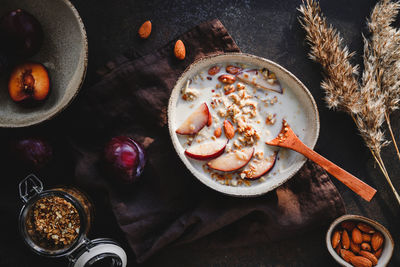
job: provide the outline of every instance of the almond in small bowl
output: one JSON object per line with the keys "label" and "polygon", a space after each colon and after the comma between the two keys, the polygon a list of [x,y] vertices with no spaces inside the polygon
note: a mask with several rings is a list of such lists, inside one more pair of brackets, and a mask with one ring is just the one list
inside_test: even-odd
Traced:
{"label": "almond in small bowl", "polygon": [[343,215],[335,220],[330,226],[326,235],[326,244],[329,252],[332,256],[341,266],[352,267],[364,267],[373,266],[382,267],[387,265],[392,257],[394,246],[394,241],[388,230],[380,224],[368,218],[357,215]]}

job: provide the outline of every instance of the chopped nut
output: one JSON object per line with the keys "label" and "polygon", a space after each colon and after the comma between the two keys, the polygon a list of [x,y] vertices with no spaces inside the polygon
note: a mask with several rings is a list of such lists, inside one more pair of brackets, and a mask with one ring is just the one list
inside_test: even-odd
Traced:
{"label": "chopped nut", "polygon": [[235,91],[235,87],[231,84],[229,85],[225,85],[224,88],[224,93],[225,95],[229,95],[231,93]]}
{"label": "chopped nut", "polygon": [[261,160],[264,159],[264,153],[260,151],[255,153],[255,157]]}
{"label": "chopped nut", "polygon": [[221,117],[225,117],[226,115],[226,110],[222,109],[219,109],[217,112],[217,114]]}
{"label": "chopped nut", "polygon": [[269,125],[274,125],[276,121],[276,114],[269,114],[266,119],[266,124]]}
{"label": "chopped nut", "polygon": [[235,104],[239,104],[240,102],[240,98],[237,94],[234,93],[230,94],[230,100],[231,98],[234,103]]}
{"label": "chopped nut", "polygon": [[215,116],[216,115],[212,115],[212,118],[215,123],[218,123],[219,121],[219,117]]}
{"label": "chopped nut", "polygon": [[222,132],[222,131],[221,127],[217,127],[219,128],[216,128],[214,132],[214,136],[218,138],[221,136]]}
{"label": "chopped nut", "polygon": [[235,139],[234,143],[233,143],[236,148],[241,149],[242,148],[238,141],[236,140]]}
{"label": "chopped nut", "polygon": [[245,85],[244,84],[239,82],[238,84],[237,82],[237,88],[238,90],[242,90],[245,89]]}

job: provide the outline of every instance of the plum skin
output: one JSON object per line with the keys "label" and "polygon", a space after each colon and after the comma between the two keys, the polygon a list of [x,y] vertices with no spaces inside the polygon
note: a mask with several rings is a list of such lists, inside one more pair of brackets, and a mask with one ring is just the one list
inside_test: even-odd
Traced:
{"label": "plum skin", "polygon": [[0,30],[3,36],[2,42],[5,42],[8,51],[13,52],[19,56],[24,57],[30,57],[36,54],[40,49],[43,43],[44,35],[42,27],[39,21],[31,14],[21,9],[16,10],[12,11],[2,17],[0,21]]}
{"label": "plum skin", "polygon": [[146,161],[146,155],[145,151],[141,145],[131,138],[127,136],[118,136],[114,137],[106,144],[104,152],[104,156],[106,163],[106,167],[109,173],[114,176],[124,184],[130,184],[136,182],[141,175],[144,169]]}
{"label": "plum skin", "polygon": [[26,165],[35,169],[41,169],[50,162],[53,156],[53,149],[51,145],[46,141],[42,139],[38,138],[24,138],[15,141],[13,149],[15,156],[20,160]]}

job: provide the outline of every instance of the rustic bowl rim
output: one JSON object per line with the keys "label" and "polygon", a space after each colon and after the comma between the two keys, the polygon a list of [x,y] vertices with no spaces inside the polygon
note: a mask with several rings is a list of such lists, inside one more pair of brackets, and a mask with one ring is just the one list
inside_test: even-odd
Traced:
{"label": "rustic bowl rim", "polygon": [[[346,214],[339,217],[332,222],[326,234],[326,245],[328,250],[331,255],[337,262],[343,266],[348,267],[352,267],[354,266],[345,261],[338,255],[336,253],[333,248],[331,244],[331,236],[333,231],[338,224],[344,221],[351,220],[357,221],[357,220],[361,221],[366,222],[372,225],[385,235],[385,245],[387,250],[389,248],[389,256],[386,261],[377,262],[379,263],[374,267],[386,266],[390,261],[393,255],[394,247],[394,242],[393,238],[388,230],[381,224],[374,220],[360,215],[350,214]],[[391,246],[387,246],[388,243]]]}
{"label": "rustic bowl rim", "polygon": [[83,44],[83,72],[79,78],[80,79],[79,83],[74,92],[63,101],[63,99],[60,99],[59,103],[55,105],[56,107],[51,112],[45,113],[42,117],[37,117],[31,120],[24,123],[13,124],[9,124],[5,123],[4,124],[0,123],[0,128],[21,128],[35,125],[40,124],[46,121],[50,120],[59,114],[67,108],[77,96],[85,80],[87,72],[88,60],[88,39],[86,29],[82,19],[79,13],[73,4],[68,0],[58,0],[65,3],[69,8],[72,12],[74,16],[77,20],[82,38]]}
{"label": "rustic bowl rim", "polygon": [[271,65],[286,75],[304,92],[309,101],[312,108],[313,116],[313,128],[312,139],[308,145],[312,150],[315,146],[319,136],[320,126],[320,122],[318,108],[312,95],[306,86],[292,73],[277,63],[265,58],[245,53],[229,53],[215,54],[203,57],[196,60],[187,67],[176,82],[173,89],[172,89],[167,110],[169,134],[176,152],[183,163],[197,179],[207,186],[217,191],[227,195],[238,197],[254,197],[262,195],[273,190],[286,182],[298,172],[307,160],[304,156],[299,162],[298,166],[289,172],[286,177],[269,187],[259,188],[253,188],[245,192],[238,187],[234,187],[234,190],[227,186],[224,188],[218,186],[215,182],[204,175],[200,174],[188,161],[184,154],[180,152],[179,142],[172,124],[173,124],[173,117],[172,115],[175,108],[174,104],[176,103],[178,95],[176,92],[180,90],[179,84],[184,80],[197,65],[205,61],[208,61],[213,58],[238,57],[238,61],[244,58],[261,62]]}

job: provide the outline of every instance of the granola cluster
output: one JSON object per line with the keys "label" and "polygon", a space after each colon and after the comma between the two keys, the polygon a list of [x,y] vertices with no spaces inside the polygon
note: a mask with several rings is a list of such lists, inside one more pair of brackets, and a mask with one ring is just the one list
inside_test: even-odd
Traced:
{"label": "granola cluster", "polygon": [[182,99],[188,101],[192,101],[196,99],[200,94],[201,93],[197,90],[189,87],[190,81],[187,81],[186,85],[185,86],[182,90]]}
{"label": "granola cluster", "polygon": [[50,196],[39,199],[33,206],[30,221],[28,224],[28,232],[34,241],[47,248],[58,249],[65,247],[73,243],[79,235],[80,227],[80,219],[78,211],[70,202],[63,198],[56,196]]}
{"label": "granola cluster", "polygon": [[[233,144],[236,148],[240,148],[243,146],[250,146],[255,144],[260,138],[260,136],[257,132],[251,125],[249,119],[255,118],[257,114],[257,107],[258,103],[256,101],[252,100],[253,96],[247,93],[245,85],[241,83],[237,83],[236,88],[232,91],[235,93],[229,93],[229,98],[231,101],[226,100],[226,98],[222,98],[219,93],[215,93],[213,98],[212,105],[213,108],[219,107],[217,113],[220,117],[229,118],[232,122],[237,124],[237,132],[241,135],[238,139],[241,144],[240,146],[237,142]],[[229,88],[234,87],[233,85],[229,85],[228,84]]]}

